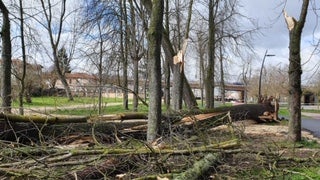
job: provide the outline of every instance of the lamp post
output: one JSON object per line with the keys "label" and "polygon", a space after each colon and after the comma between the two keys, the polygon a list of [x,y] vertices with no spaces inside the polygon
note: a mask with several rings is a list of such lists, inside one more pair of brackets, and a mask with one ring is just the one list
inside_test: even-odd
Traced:
{"label": "lamp post", "polygon": [[264,55],[260,71],[259,82],[258,99],[259,98],[260,100],[261,96],[261,86],[262,72],[264,65],[264,64],[266,57],[276,56],[273,54],[268,54],[268,50],[267,49]]}

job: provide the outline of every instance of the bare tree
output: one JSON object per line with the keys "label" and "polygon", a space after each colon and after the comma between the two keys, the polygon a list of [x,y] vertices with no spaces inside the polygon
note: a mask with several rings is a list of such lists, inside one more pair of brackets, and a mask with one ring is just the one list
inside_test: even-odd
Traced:
{"label": "bare tree", "polygon": [[25,87],[26,69],[26,51],[25,46],[24,29],[24,17],[23,4],[22,0],[19,0],[19,4],[20,18],[20,32],[21,40],[22,56],[23,66],[22,75],[20,83],[21,83],[21,88],[19,94],[19,114],[23,115],[24,114],[23,103],[23,99],[25,91]]}
{"label": "bare tree", "polygon": [[206,38],[207,34],[206,33],[200,30],[197,34],[197,42],[196,40],[197,46],[197,51],[199,59],[199,76],[200,88],[201,104],[202,108],[204,105],[204,85],[203,81],[205,78],[205,64],[207,44],[206,42],[207,36]]}
{"label": "bare tree", "polygon": [[249,84],[251,79],[252,71],[252,59],[251,57],[247,57],[246,60],[243,61],[241,66],[242,68],[241,74],[240,74],[242,81],[244,85],[244,103],[247,104],[248,100],[248,94]]}
{"label": "bare tree", "polygon": [[301,54],[300,56],[301,46],[300,48],[302,31],[306,20],[308,9],[309,4],[309,0],[303,0],[301,8],[299,20],[297,21],[292,17],[288,16],[284,9],[283,13],[288,26],[289,34],[289,93],[289,97],[290,103],[289,107],[290,111],[289,130],[288,139],[293,142],[301,141],[301,97],[302,93],[301,86],[301,76],[302,72],[301,63]]}
{"label": "bare tree", "polygon": [[130,12],[131,26],[130,31],[131,29],[130,38],[130,50],[131,58],[133,62],[133,85],[134,85],[133,89],[134,93],[133,98],[133,111],[137,111],[138,110],[138,106],[139,86],[139,62],[143,56],[144,55],[143,46],[144,34],[144,30],[139,30],[136,20],[135,8],[133,4],[133,0],[130,0]]}
{"label": "bare tree", "polygon": [[152,8],[151,19],[148,32],[149,59],[149,65],[148,63],[150,79],[149,86],[149,97],[153,97],[149,99],[148,127],[147,134],[147,142],[151,142],[155,140],[157,136],[161,119],[161,93],[162,95],[161,88],[161,45],[163,25],[162,24],[163,18],[164,4],[163,0],[152,0]]}
{"label": "bare tree", "polygon": [[62,0],[60,5],[61,5],[60,13],[59,15],[57,24],[54,24],[54,17],[53,10],[53,6],[50,0],[47,1],[41,0],[41,5],[44,16],[46,21],[40,20],[36,20],[47,30],[50,41],[50,43],[52,51],[53,60],[57,73],[57,74],[63,85],[66,91],[68,99],[71,101],[73,100],[73,96],[70,88],[65,76],[62,71],[59,60],[58,53],[61,36],[63,29],[63,23],[65,19],[66,11],[66,0]]}
{"label": "bare tree", "polygon": [[128,104],[128,29],[127,10],[126,4],[126,0],[121,0],[119,1],[120,11],[120,37],[120,56],[122,64],[122,83],[123,91],[122,89],[123,97],[123,106],[125,110],[128,110],[129,109]]}
{"label": "bare tree", "polygon": [[[177,54],[174,49],[174,47],[170,40],[169,33],[164,29],[166,28],[162,27],[162,45],[164,52],[165,56],[165,60],[167,61],[170,66],[170,67],[173,72],[174,64],[173,57]],[[198,108],[198,105],[196,99],[189,83],[184,73],[184,72],[181,73],[183,80],[183,98],[186,105],[189,109]],[[152,1],[150,0],[143,0],[142,2],[144,6],[149,13],[151,13],[152,7]]]}
{"label": "bare tree", "polygon": [[[90,1],[84,9],[85,18],[82,26],[83,28],[84,35],[89,40],[87,44],[84,52],[85,56],[89,58],[94,67],[94,71],[98,72],[97,73],[98,85],[98,114],[102,114],[102,93],[104,85],[107,83],[107,75],[109,75],[110,70],[116,62],[112,62],[111,60],[115,53],[112,53],[119,47],[115,45],[119,42],[114,40],[117,34],[117,30],[113,27],[112,23],[118,23],[119,20],[121,24],[122,22],[121,20],[117,18],[117,13],[114,7],[116,5],[122,6],[122,0],[119,4],[116,2],[110,2],[111,4],[99,1]],[[120,31],[120,53],[125,53],[122,48],[122,37],[122,31]],[[124,57],[126,56],[121,54],[120,57]],[[122,10],[120,8],[120,13],[121,15]]]}
{"label": "bare tree", "polygon": [[9,12],[2,0],[0,0],[0,9],[2,12],[3,16],[2,17],[3,21],[2,30],[1,28],[2,48],[2,81],[1,85],[2,89],[1,95],[2,99],[2,110],[7,113],[11,113],[11,104],[12,100],[11,87],[11,65],[12,61],[11,58],[12,54],[11,49],[11,38],[10,27]]}

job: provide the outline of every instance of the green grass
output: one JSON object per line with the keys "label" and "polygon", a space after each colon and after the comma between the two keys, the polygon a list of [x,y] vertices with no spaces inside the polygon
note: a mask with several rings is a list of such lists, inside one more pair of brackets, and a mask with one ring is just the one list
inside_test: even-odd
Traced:
{"label": "green grass", "polygon": [[248,171],[244,171],[239,173],[239,178],[244,179],[274,179],[293,180],[297,180],[314,179],[318,179],[320,176],[320,168],[315,166],[311,167],[302,166],[300,167],[290,168],[286,168],[264,169],[262,168],[252,169]]}
{"label": "green grass", "polygon": [[320,168],[318,167],[302,167],[300,168],[295,168],[291,170],[291,169],[286,171],[290,177],[291,180],[295,180],[312,179],[318,179],[320,176]]}
{"label": "green grass", "polygon": [[[51,96],[53,97],[33,97],[32,99],[32,103],[24,103],[24,107],[30,107],[28,108],[35,107],[58,107],[76,105],[93,104],[97,104],[98,102],[98,98],[96,97],[74,97],[74,101],[69,101],[67,97],[57,97]],[[109,103],[118,102],[122,102],[122,98],[103,98],[103,103]],[[19,102],[16,100],[14,100],[12,104],[13,107],[18,107]]]}
{"label": "green grass", "polygon": [[314,140],[308,140],[304,138],[303,138],[301,142],[299,142],[303,147],[307,148],[311,148],[318,149],[320,148],[320,144],[316,142],[318,141]]}
{"label": "green grass", "polygon": [[[59,109],[48,112],[48,113],[64,115],[72,115],[87,116],[96,115],[98,114],[98,110],[96,105],[95,107],[85,108],[63,109]],[[132,112],[132,105],[129,105],[129,110],[125,110],[122,105],[122,104],[118,105],[108,105],[103,107],[102,110],[102,114],[114,114],[126,112]],[[138,112],[142,112],[147,113],[149,108],[141,104],[138,108]]]}
{"label": "green grass", "polygon": [[289,116],[289,112],[288,108],[280,108],[278,114],[280,115],[278,116],[283,116],[288,117]]}

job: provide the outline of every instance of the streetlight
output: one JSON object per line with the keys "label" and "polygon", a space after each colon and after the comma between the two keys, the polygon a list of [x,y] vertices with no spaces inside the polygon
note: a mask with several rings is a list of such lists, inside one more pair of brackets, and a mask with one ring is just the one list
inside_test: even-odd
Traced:
{"label": "streetlight", "polygon": [[260,72],[259,81],[259,86],[258,97],[260,100],[261,96],[261,84],[262,72],[264,65],[264,64],[266,57],[276,56],[273,54],[268,54],[268,50],[267,49],[263,58],[262,64]]}

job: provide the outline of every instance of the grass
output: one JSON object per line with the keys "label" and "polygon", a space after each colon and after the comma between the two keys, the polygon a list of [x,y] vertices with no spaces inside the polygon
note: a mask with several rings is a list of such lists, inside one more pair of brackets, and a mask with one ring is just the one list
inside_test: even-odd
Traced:
{"label": "grass", "polygon": [[[32,99],[32,103],[24,103],[24,107],[30,107],[28,108],[37,107],[57,107],[75,105],[93,104],[97,104],[98,102],[98,98],[96,97],[74,97],[74,99],[73,101],[69,101],[67,97],[58,97],[53,96],[49,97],[33,97]],[[122,102],[122,98],[103,98],[103,100],[101,100],[105,103]],[[14,100],[12,104],[13,107],[18,107],[19,102],[16,100]]]}
{"label": "grass", "polygon": [[280,115],[278,116],[283,116],[288,117],[289,116],[289,112],[288,108],[280,108],[278,114]]}
{"label": "grass", "polygon": [[[49,112],[52,113],[67,115],[93,115],[97,114],[97,107],[89,108],[73,108],[65,109],[62,107],[68,107],[72,106],[81,105],[92,104],[97,106],[98,102],[98,97],[74,97],[74,101],[69,101],[67,97],[60,97],[53,96],[49,97],[32,97],[32,103],[24,103],[24,107],[27,108],[48,107],[52,108],[56,107],[58,109]],[[112,97],[114,98],[103,98],[103,107],[102,114],[113,114],[123,112],[132,112],[132,108],[129,104],[129,110],[125,110],[121,105],[110,105],[110,103],[122,103],[122,98],[118,98]],[[287,107],[280,107],[279,112],[279,117],[289,117],[289,111]],[[138,112],[148,112],[148,108],[143,105],[139,105]],[[320,110],[306,110],[302,109],[302,112],[320,113]],[[16,108],[19,106],[19,102],[15,99],[12,104],[13,107]],[[232,106],[232,103],[227,103],[223,106]],[[201,102],[198,100],[199,107],[201,106]],[[219,102],[215,102],[215,104],[219,105]],[[163,106],[163,112],[165,109]]]}
{"label": "grass", "polygon": [[[73,115],[86,116],[97,115],[98,111],[98,107],[96,106],[92,106],[94,107],[87,108],[61,109],[54,110],[49,112],[50,113],[64,115]],[[116,105],[104,106],[102,109],[102,114],[114,114],[126,112],[132,112],[132,107],[129,106],[129,110],[125,110],[122,105],[121,103],[120,105]],[[139,105],[138,112],[143,112],[147,113],[149,108],[143,105]]]}
{"label": "grass", "polygon": [[318,167],[312,167],[300,166],[302,167],[284,168],[266,169],[260,168],[252,169],[248,171],[240,172],[239,178],[248,179],[272,179],[297,180],[314,179],[318,179],[320,175],[320,168]]}

